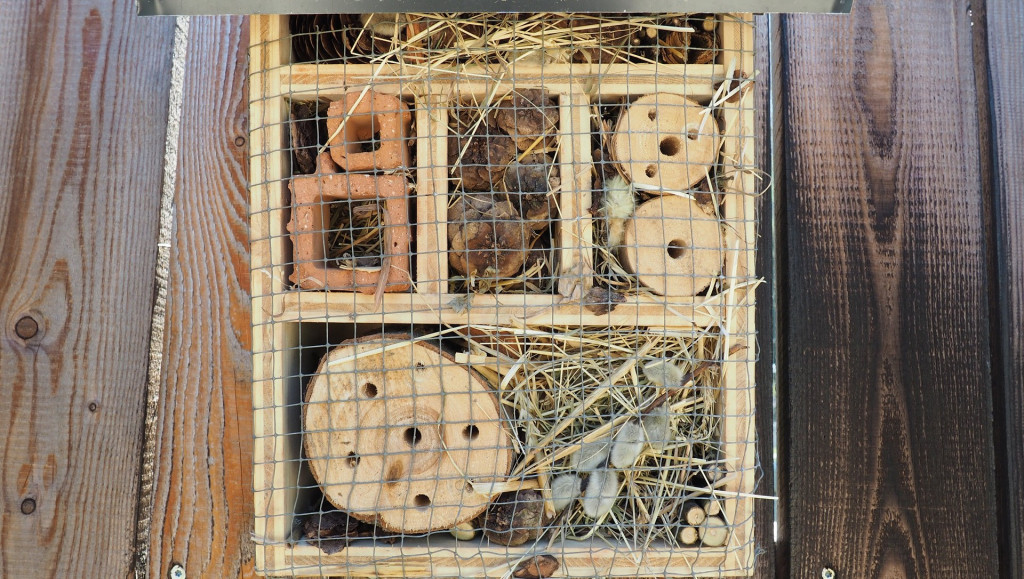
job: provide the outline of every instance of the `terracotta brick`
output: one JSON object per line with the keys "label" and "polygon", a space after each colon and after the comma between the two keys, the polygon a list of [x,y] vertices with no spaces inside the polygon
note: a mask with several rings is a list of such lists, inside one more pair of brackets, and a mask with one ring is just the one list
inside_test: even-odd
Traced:
{"label": "terracotta brick", "polygon": [[293,195],[292,218],[288,226],[292,234],[295,268],[290,279],[304,289],[317,290],[343,290],[374,294],[381,275],[385,275],[385,271],[345,270],[328,265],[325,259],[326,235],[329,222],[330,201],[350,199],[361,200],[383,200],[391,242],[384,250],[390,257],[385,292],[400,292],[410,288],[410,257],[411,229],[409,223],[407,184],[403,176],[336,173],[337,167],[325,153],[320,159],[318,174],[293,177],[289,185]]}
{"label": "terracotta brick", "polygon": [[[341,100],[332,102],[329,106],[327,124],[329,134],[334,135],[343,119],[347,119],[340,134],[330,140],[330,150],[333,160],[344,170],[350,172],[362,172],[397,169],[407,165],[409,161],[409,145],[408,136],[412,117],[407,105],[395,96],[368,91],[359,99],[361,91],[347,93]],[[361,152],[362,143],[368,142],[379,132],[380,148],[371,152]]]}

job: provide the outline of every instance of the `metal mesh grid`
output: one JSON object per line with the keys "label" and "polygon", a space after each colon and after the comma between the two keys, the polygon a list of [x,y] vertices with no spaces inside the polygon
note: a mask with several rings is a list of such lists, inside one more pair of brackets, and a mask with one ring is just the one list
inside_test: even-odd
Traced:
{"label": "metal mesh grid", "polygon": [[761,187],[753,163],[751,20],[731,15],[476,14],[329,15],[255,18],[251,54],[251,212],[256,434],[255,498],[258,568],[269,575],[585,576],[746,575],[753,571],[754,429],[754,197]]}

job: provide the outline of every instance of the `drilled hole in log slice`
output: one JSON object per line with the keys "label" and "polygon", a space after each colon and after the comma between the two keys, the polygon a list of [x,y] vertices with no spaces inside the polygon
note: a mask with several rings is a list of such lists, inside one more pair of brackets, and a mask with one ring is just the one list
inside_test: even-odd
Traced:
{"label": "drilled hole in log slice", "polygon": [[716,161],[720,142],[719,130],[714,118],[703,114],[704,107],[682,96],[669,93],[657,93],[636,99],[620,117],[611,144],[611,154],[621,167],[623,172],[633,183],[658,189],[683,190],[705,178]]}
{"label": "drilled hole in log slice", "polygon": [[703,211],[696,202],[682,197],[667,195],[654,198],[641,205],[627,223],[620,258],[625,269],[637,275],[639,281],[659,295],[692,296],[707,288],[720,271],[723,259],[721,228],[717,219]]}
{"label": "drilled hole in log slice", "polygon": [[407,341],[406,335],[375,335],[342,344],[326,355],[308,388],[303,415],[305,449],[310,469],[330,502],[359,520],[375,523],[392,532],[418,533],[451,528],[478,515],[485,510],[491,497],[474,492],[469,482],[497,482],[507,476],[512,461],[508,435],[502,425],[497,398],[482,377],[433,345],[424,342],[402,345],[381,353],[381,345]]}

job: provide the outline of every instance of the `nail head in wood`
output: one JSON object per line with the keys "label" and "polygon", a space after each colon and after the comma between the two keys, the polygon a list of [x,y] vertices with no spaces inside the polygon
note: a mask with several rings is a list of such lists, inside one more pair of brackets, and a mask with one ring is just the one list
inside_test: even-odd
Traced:
{"label": "nail head in wood", "polygon": [[36,501],[32,498],[27,498],[22,501],[20,509],[24,515],[29,515],[33,513],[36,509]]}

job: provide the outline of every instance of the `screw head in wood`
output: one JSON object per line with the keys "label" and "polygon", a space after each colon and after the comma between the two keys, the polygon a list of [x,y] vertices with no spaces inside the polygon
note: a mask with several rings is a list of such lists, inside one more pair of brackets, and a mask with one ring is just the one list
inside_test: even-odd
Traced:
{"label": "screw head in wood", "polygon": [[168,575],[170,579],[186,579],[186,573],[184,569],[181,565],[176,563],[172,565],[169,571]]}
{"label": "screw head in wood", "polygon": [[15,328],[15,332],[17,336],[24,340],[29,340],[37,335],[39,327],[38,323],[34,318],[29,315],[25,315],[16,322]]}
{"label": "screw head in wood", "polygon": [[835,579],[836,574],[834,570],[830,568],[826,567],[822,569],[821,574],[822,579]]}

